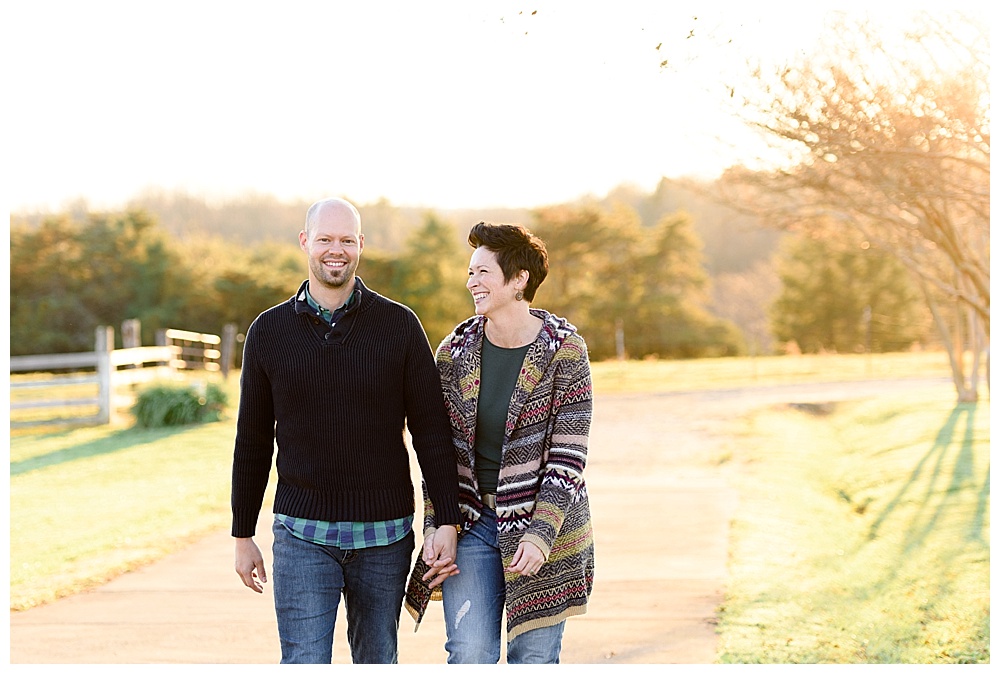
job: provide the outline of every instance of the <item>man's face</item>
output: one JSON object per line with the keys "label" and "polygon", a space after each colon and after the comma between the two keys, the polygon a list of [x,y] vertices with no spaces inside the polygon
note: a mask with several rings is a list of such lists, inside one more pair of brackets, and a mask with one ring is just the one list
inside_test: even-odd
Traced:
{"label": "man's face", "polygon": [[348,209],[327,206],[317,214],[308,231],[300,232],[300,247],[307,253],[311,281],[332,289],[339,289],[353,280],[363,248],[363,239],[358,221]]}

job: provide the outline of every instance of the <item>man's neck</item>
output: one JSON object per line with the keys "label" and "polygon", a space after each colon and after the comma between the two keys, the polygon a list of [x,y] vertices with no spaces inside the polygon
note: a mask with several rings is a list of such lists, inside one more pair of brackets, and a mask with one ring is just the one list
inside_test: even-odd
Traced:
{"label": "man's neck", "polygon": [[346,303],[355,288],[355,277],[353,275],[344,285],[338,288],[330,288],[310,278],[309,287],[309,292],[313,299],[323,307],[332,311],[337,309]]}

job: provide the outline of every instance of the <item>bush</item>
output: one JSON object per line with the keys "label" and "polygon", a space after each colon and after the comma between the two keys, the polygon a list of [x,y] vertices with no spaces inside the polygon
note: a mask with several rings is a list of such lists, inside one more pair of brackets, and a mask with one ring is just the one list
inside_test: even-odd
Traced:
{"label": "bush", "polygon": [[132,410],[138,426],[147,428],[209,422],[219,420],[227,403],[227,395],[220,387],[212,383],[186,386],[172,385],[158,385],[148,388],[141,392]]}

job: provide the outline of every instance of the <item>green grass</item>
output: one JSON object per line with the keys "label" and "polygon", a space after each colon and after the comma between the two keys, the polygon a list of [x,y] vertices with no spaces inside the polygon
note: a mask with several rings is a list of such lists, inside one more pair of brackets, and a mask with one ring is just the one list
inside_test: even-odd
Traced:
{"label": "green grass", "polygon": [[[10,601],[12,610],[26,609],[90,587],[170,553],[197,536],[228,526],[230,469],[235,429],[232,410],[228,419],[208,424],[156,429],[139,429],[120,426],[93,427],[41,433],[20,432],[10,442]],[[238,385],[232,378],[225,386],[231,395]]]}
{"label": "green grass", "polygon": [[777,408],[754,414],[746,423],[745,435],[734,442],[741,498],[732,532],[730,579],[718,629],[720,636],[719,661],[727,663],[989,663],[989,403],[955,405],[946,388],[940,394],[914,393],[902,397],[842,403],[828,416]]}
{"label": "green grass", "polygon": [[592,363],[592,377],[595,391],[602,393],[626,393],[681,390],[697,390],[808,382],[925,377],[951,377],[947,356],[942,352],[908,352],[871,355],[855,354],[839,355],[835,354],[682,360],[608,361]]}

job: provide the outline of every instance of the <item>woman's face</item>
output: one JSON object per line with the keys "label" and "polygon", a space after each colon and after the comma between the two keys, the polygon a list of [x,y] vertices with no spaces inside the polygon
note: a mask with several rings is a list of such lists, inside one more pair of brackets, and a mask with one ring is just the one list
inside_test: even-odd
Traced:
{"label": "woman's face", "polygon": [[477,315],[489,316],[515,302],[514,297],[518,289],[515,285],[515,278],[509,283],[505,283],[503,272],[497,260],[496,254],[484,247],[479,247],[472,253],[469,269],[469,278],[466,286],[472,294]]}

